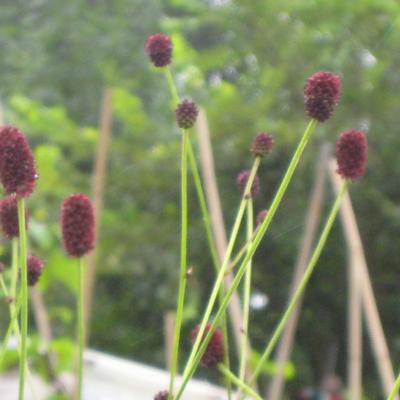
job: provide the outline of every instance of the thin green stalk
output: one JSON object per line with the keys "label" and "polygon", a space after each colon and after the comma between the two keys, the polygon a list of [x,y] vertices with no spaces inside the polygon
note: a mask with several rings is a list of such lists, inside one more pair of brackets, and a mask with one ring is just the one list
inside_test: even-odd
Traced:
{"label": "thin green stalk", "polygon": [[387,398],[387,400],[394,400],[399,392],[400,388],[400,373],[397,377],[392,389],[391,390]]}
{"label": "thin green stalk", "polygon": [[21,303],[21,296],[19,296],[15,309],[12,315],[11,316],[8,328],[6,332],[6,334],[2,342],[2,345],[0,349],[0,367],[2,363],[7,350],[8,344],[9,339],[14,328],[14,326],[18,318],[18,314],[20,309]]}
{"label": "thin green stalk", "polygon": [[241,379],[237,377],[229,370],[222,364],[220,364],[222,363],[218,364],[218,370],[227,378],[231,381],[239,388],[244,392],[256,400],[262,400],[261,396],[260,396],[250,387],[244,383]]}
{"label": "thin green stalk", "polygon": [[18,274],[18,239],[13,237],[12,242],[12,250],[11,271],[10,293],[11,297],[15,298],[17,286]]}
{"label": "thin green stalk", "polygon": [[229,265],[230,258],[236,241],[248,198],[257,170],[260,164],[260,157],[256,157],[253,164],[241,201],[234,224],[230,237],[226,252],[225,257],[216,280],[200,325],[198,333],[184,371],[184,377],[188,372],[190,367],[200,346],[207,322],[209,321],[217,296],[225,275],[226,270]]}
{"label": "thin green stalk", "polygon": [[[188,154],[190,166],[198,198],[201,211],[208,244],[216,275],[218,275],[220,267],[220,262],[217,251],[215,240],[212,231],[210,218],[199,172],[190,139],[189,137],[188,142]],[[223,315],[221,322],[221,327],[223,339],[224,353],[224,363],[228,370],[230,370],[229,349],[228,330],[226,314]],[[231,400],[231,383],[229,379],[226,383],[228,395],[228,400]],[[224,297],[224,288],[222,284],[220,289],[218,298],[220,304]]]}
{"label": "thin green stalk", "polygon": [[4,279],[1,273],[0,274],[0,286],[3,292],[5,297],[8,297],[9,295],[9,294],[8,290],[4,281]]}
{"label": "thin green stalk", "polygon": [[187,180],[188,132],[183,130],[182,135],[181,158],[181,238],[180,261],[180,273],[175,324],[172,357],[171,361],[170,376],[169,393],[168,398],[172,399],[174,388],[174,381],[178,366],[178,358],[180,338],[184,306],[185,293],[187,276],[186,277],[187,263],[187,248],[188,214],[188,193]]}
{"label": "thin green stalk", "polygon": [[[243,317],[242,326],[241,349],[240,360],[239,375],[239,379],[245,383],[246,370],[248,358],[248,338],[249,316],[250,303],[251,281],[251,277],[252,259],[248,263],[246,271],[245,276],[243,295]],[[253,233],[253,203],[250,198],[247,205],[247,240],[251,240]]]}
{"label": "thin green stalk", "polygon": [[226,293],[224,299],[215,316],[214,321],[211,325],[200,347],[197,352],[196,356],[191,357],[188,362],[186,367],[181,385],[174,400],[179,400],[189,380],[193,374],[213,334],[222,315],[225,311],[233,294],[237,288],[250,260],[253,256],[270,224],[277,210],[285,192],[290,182],[297,165],[309,139],[318,121],[312,119],[304,132],[276,194],[269,209],[266,217],[258,229],[254,239],[247,253],[240,266],[231,286]]}
{"label": "thin green stalk", "polygon": [[80,400],[82,396],[83,374],[84,365],[84,361],[83,357],[85,341],[85,333],[84,310],[84,270],[85,272],[84,263],[84,258],[80,257],[78,261],[78,288],[77,311],[78,351],[77,383],[77,400]]}
{"label": "thin green stalk", "polygon": [[[206,236],[212,259],[216,274],[218,274],[220,267],[220,262],[217,251],[215,240],[212,232],[210,216],[207,205],[196,160],[194,154],[192,145],[189,135],[188,138],[188,155],[190,166],[202,215]],[[224,365],[230,370],[228,330],[226,314],[221,319],[221,324],[223,339],[224,351]],[[175,102],[178,104],[180,100],[170,69],[167,67],[165,71],[168,85],[172,96]],[[228,400],[231,400],[231,383],[228,379],[227,384]],[[224,293],[224,288],[222,285],[219,292],[219,302],[223,301]],[[180,133],[184,134],[183,129]]]}
{"label": "thin green stalk", "polygon": [[317,263],[321,253],[325,245],[330,232],[339,210],[342,199],[348,187],[349,182],[345,179],[333,205],[325,225],[302,278],[287,307],[285,312],[282,317],[263,353],[249,381],[249,384],[254,383],[268,359],[272,351],[275,347],[283,331],[299,300],[303,294]]}
{"label": "thin green stalk", "polygon": [[21,351],[19,369],[19,394],[18,396],[19,400],[24,400],[24,393],[25,375],[27,359],[27,345],[28,323],[28,297],[27,274],[27,257],[25,219],[25,202],[23,197],[18,199],[18,212],[19,234],[20,254],[21,278],[21,340],[20,345]]}

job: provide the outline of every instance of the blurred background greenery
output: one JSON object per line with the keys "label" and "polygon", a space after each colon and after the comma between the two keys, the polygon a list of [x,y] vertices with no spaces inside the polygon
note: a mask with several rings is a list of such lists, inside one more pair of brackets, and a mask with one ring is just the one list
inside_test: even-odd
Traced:
{"label": "blurred background greenery", "polygon": [[[269,1],[239,0],[38,0],[24,1],[2,0],[0,6],[0,94],[6,122],[16,125],[27,134],[35,152],[40,176],[37,189],[29,202],[31,251],[47,260],[46,270],[40,282],[55,334],[54,349],[72,349],[74,313],[75,265],[63,255],[58,224],[59,205],[63,197],[76,190],[89,193],[97,139],[101,94],[105,87],[113,88],[113,125],[106,187],[97,254],[98,276],[93,307],[91,347],[159,366],[164,366],[163,314],[174,307],[179,263],[179,133],[174,122],[173,106],[163,74],[151,67],[143,50],[147,35],[160,31],[170,34],[174,44],[173,69],[181,96],[190,96],[206,109],[210,125],[226,225],[231,226],[239,199],[235,185],[236,173],[250,166],[249,144],[255,133],[262,130],[274,133],[277,148],[264,162],[260,172],[262,190],[254,205],[258,210],[268,205],[307,120],[303,111],[302,89],[306,78],[317,70],[326,69],[342,75],[343,95],[333,118],[319,127],[305,154],[264,246],[256,253],[253,289],[269,297],[268,307],[252,311],[250,336],[255,348],[260,351],[284,306],[301,236],[319,146],[322,141],[334,142],[339,132],[351,127],[367,130],[370,149],[366,179],[351,188],[351,192],[394,365],[400,362],[399,266],[398,239],[400,227],[400,177],[398,120],[400,77],[400,4],[394,0],[291,0]],[[346,378],[347,347],[346,342],[347,306],[346,258],[340,225],[336,225],[307,294],[292,359],[296,373],[288,385],[292,392],[302,385],[318,383],[333,347],[337,355],[336,372]],[[184,349],[189,349],[189,332],[198,319],[214,276],[194,190],[191,186],[189,260],[195,267],[195,278],[190,282],[184,328]],[[372,400],[380,397],[380,387],[371,352],[366,344],[364,352],[364,389]],[[9,244],[3,239],[0,253],[5,262],[9,261]],[[6,305],[1,305],[1,329],[7,322]],[[69,368],[68,361],[58,367]]]}

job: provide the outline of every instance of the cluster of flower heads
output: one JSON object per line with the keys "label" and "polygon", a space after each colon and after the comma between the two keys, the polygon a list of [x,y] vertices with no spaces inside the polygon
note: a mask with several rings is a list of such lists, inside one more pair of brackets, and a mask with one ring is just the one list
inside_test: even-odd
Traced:
{"label": "cluster of flower heads", "polygon": [[[341,80],[340,76],[327,71],[319,71],[312,75],[307,81],[304,88],[304,106],[306,114],[311,118],[319,122],[324,122],[331,117],[339,101],[341,93]],[[337,141],[336,148],[336,154],[338,166],[337,172],[344,178],[354,181],[358,180],[364,175],[367,157],[367,142],[365,133],[352,129],[342,133]],[[145,49],[152,63],[157,67],[164,67],[170,64],[172,56],[172,41],[167,35],[159,33],[149,36],[146,42]],[[210,342],[201,360],[201,366],[214,366],[223,360],[224,354],[221,331],[217,329],[214,333]],[[176,121],[180,128],[187,129],[193,126],[198,114],[198,109],[195,103],[185,99],[178,106],[176,110]],[[260,132],[252,141],[250,150],[254,157],[263,157],[271,151],[274,145],[274,138],[270,133]],[[248,194],[244,194],[250,174],[250,170],[244,170],[237,175],[236,182],[239,192],[249,198],[253,198],[259,193],[260,181],[256,174]],[[261,225],[268,214],[268,209],[262,209],[255,218],[257,226]],[[158,392],[153,400],[167,400],[169,391]],[[192,333],[192,340],[196,339],[200,326],[196,326]],[[211,325],[207,324],[205,334],[209,331]]]}

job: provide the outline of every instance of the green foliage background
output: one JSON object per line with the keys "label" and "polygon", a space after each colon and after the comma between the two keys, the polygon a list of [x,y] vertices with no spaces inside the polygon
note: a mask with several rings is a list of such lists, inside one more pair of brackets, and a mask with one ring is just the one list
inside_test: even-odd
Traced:
{"label": "green foliage background", "polygon": [[[334,142],[340,131],[353,127],[367,130],[370,149],[367,175],[351,191],[384,326],[395,365],[400,361],[399,272],[398,240],[400,225],[400,165],[397,161],[400,144],[398,132],[400,45],[400,4],[394,0],[284,0],[278,1],[224,0],[44,0],[24,1],[2,0],[0,10],[0,92],[6,121],[20,127],[28,135],[37,159],[40,176],[37,189],[29,204],[31,214],[30,237],[32,252],[42,255],[48,264],[40,286],[44,293],[59,348],[65,348],[65,337],[73,337],[75,274],[74,262],[65,257],[60,245],[58,210],[63,197],[74,191],[89,192],[97,136],[101,93],[105,86],[113,87],[113,132],[105,197],[98,247],[98,276],[92,322],[91,346],[147,363],[164,365],[162,314],[173,307],[177,288],[179,228],[179,133],[175,126],[173,108],[163,74],[150,66],[143,49],[147,35],[161,30],[171,35],[174,43],[173,69],[181,96],[191,96],[206,109],[210,124],[226,224],[230,228],[239,201],[234,182],[239,170],[250,167],[249,143],[255,132],[265,130],[274,133],[277,147],[259,171],[263,190],[256,201],[256,210],[268,206],[305,123],[302,94],[305,79],[317,70],[326,69],[343,75],[343,96],[332,120],[318,127],[262,249],[256,253],[253,289],[268,295],[268,308],[252,313],[251,340],[260,351],[284,306],[301,235],[319,145],[324,141]],[[296,375],[289,388],[319,381],[332,348],[337,349],[336,373],[346,378],[346,254],[339,224],[336,225],[306,297],[293,358]],[[195,278],[190,282],[184,337],[188,336],[200,313],[214,277],[194,191],[191,186],[189,259],[196,269]],[[373,399],[379,398],[380,386],[366,337],[364,363],[365,392]],[[10,246],[3,240],[0,254],[7,263]]]}

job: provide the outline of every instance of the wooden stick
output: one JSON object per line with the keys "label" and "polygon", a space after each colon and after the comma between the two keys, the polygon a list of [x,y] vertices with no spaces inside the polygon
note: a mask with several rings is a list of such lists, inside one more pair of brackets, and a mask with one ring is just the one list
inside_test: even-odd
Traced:
{"label": "wooden stick", "polygon": [[[109,146],[111,136],[112,118],[112,88],[105,88],[103,91],[100,118],[100,129],[95,162],[93,176],[92,185],[93,201],[96,223],[96,237],[98,237],[101,213],[103,200],[104,184],[106,176],[106,172]],[[86,337],[86,344],[89,340],[91,310],[96,272],[96,262],[95,264],[96,251],[92,251],[87,258],[87,266],[85,279],[84,306],[85,327]]]}
{"label": "wooden stick", "polygon": [[[379,374],[384,395],[388,395],[394,382],[394,373],[384,333],[371,283],[362,243],[355,216],[348,192],[343,199],[341,206],[340,214],[345,236],[348,243],[352,243],[353,259],[358,270],[361,288],[361,295],[363,310],[365,315],[367,327]],[[334,188],[337,191],[340,185],[340,179],[336,172],[336,161],[332,159],[329,163],[329,174]]]}
{"label": "wooden stick", "polygon": [[166,367],[169,371],[171,364],[173,344],[174,331],[175,321],[175,315],[176,315],[175,311],[169,311],[164,314],[164,333],[165,353]]}
{"label": "wooden stick", "polygon": [[[313,188],[305,221],[305,225],[303,239],[298,257],[295,266],[289,296],[289,300],[298,285],[306,267],[310,257],[317,229],[319,224],[322,206],[324,198],[326,175],[326,161],[329,155],[329,146],[323,145],[320,150],[320,157],[316,168]],[[268,389],[267,394],[265,398],[271,400],[281,400],[284,387],[284,367],[289,359],[292,349],[299,316],[302,304],[300,300],[298,305],[292,315],[285,329],[278,347],[276,356],[277,370]]]}
{"label": "wooden stick", "polygon": [[[200,109],[197,121],[196,127],[198,138],[200,153],[201,169],[203,177],[207,201],[210,214],[211,222],[219,258],[222,263],[226,252],[227,242],[225,227],[215,171],[214,160],[212,151],[212,147],[206,114],[204,109]],[[240,350],[242,333],[241,328],[243,317],[239,297],[236,291],[229,305],[229,314],[234,335],[237,350],[239,355]],[[230,287],[234,276],[230,273],[226,275],[224,282],[226,287]],[[249,348],[247,354],[251,354],[251,347],[249,342],[248,344]],[[246,370],[246,377],[251,375],[250,371]]]}

